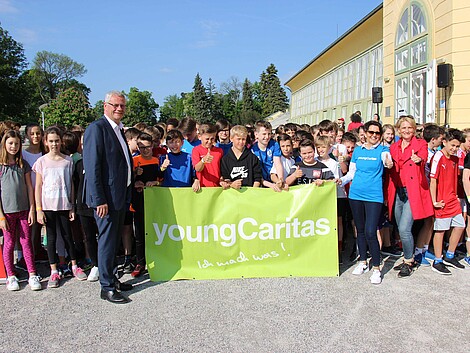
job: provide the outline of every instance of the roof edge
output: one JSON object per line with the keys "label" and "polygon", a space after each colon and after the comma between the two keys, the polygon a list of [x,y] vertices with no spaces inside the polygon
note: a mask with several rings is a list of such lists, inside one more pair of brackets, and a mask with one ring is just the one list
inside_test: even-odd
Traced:
{"label": "roof edge", "polygon": [[323,50],[309,62],[301,69],[285,82],[284,85],[286,85],[300,74],[310,66],[314,62],[329,50],[346,37],[375,14],[381,9],[383,8],[383,2],[374,9],[338,38],[336,40]]}

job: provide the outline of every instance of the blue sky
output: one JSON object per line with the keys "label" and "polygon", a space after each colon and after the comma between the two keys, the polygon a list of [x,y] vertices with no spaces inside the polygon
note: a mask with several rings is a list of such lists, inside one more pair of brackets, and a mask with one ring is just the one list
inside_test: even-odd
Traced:
{"label": "blue sky", "polygon": [[253,82],[258,81],[261,73],[271,63],[275,63],[282,84],[337,38],[382,2],[377,0],[364,0],[232,1],[228,0],[208,1],[167,1],[135,0],[131,1],[85,0],[76,1],[52,0],[0,0],[0,25],[11,33],[14,39],[23,44],[28,61],[32,62],[36,52],[43,50],[65,54],[85,66],[88,71],[80,80],[92,90],[89,101],[93,104],[104,97],[105,92],[114,89],[129,91],[130,87],[151,91],[155,100],[162,105],[165,96],[192,91],[195,75],[199,72],[205,84],[210,77],[218,88],[233,75],[242,81],[246,78]]}

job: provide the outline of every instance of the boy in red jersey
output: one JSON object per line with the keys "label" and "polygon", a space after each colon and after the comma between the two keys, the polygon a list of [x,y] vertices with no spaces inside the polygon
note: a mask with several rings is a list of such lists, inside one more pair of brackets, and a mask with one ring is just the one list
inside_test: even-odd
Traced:
{"label": "boy in red jersey", "polygon": [[[436,272],[446,275],[452,274],[446,266],[463,269],[465,267],[455,258],[454,253],[465,227],[465,221],[463,218],[460,203],[457,194],[457,184],[459,159],[456,155],[458,149],[461,143],[466,142],[462,132],[456,129],[449,129],[446,133],[443,139],[443,148],[435,154],[431,162],[430,183],[430,190],[435,212],[434,228],[435,232],[433,244],[434,244],[435,259],[431,268]],[[449,246],[444,258],[442,255],[443,241],[444,233],[453,227],[449,240]]]}

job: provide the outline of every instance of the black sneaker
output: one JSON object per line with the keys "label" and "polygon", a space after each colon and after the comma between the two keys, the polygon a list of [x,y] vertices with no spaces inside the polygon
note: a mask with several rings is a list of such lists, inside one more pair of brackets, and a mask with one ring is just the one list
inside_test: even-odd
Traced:
{"label": "black sneaker", "polygon": [[432,266],[432,270],[440,274],[445,275],[451,275],[451,271],[445,266],[443,262],[438,262],[434,261]]}
{"label": "black sneaker", "polygon": [[443,262],[445,265],[460,269],[464,269],[466,267],[458,261],[455,257],[451,258],[447,258],[445,255],[443,258]]}
{"label": "black sneaker", "polygon": [[413,270],[413,266],[407,263],[403,262],[401,266],[401,268],[398,273],[398,276],[399,278],[408,277],[412,274]]}
{"label": "black sneaker", "polygon": [[411,265],[409,265],[404,262],[403,262],[398,265],[392,268],[396,271],[401,271],[402,269],[405,265],[411,268],[412,270],[418,267],[419,267],[419,262],[418,264],[415,260]]}
{"label": "black sneaker", "polygon": [[129,274],[133,272],[134,270],[134,265],[130,262],[126,263],[124,263],[123,268],[123,273],[125,274]]}
{"label": "black sneaker", "polygon": [[383,247],[381,251],[382,255],[387,256],[397,257],[401,257],[403,254],[401,251],[392,246],[388,246],[390,247]]}

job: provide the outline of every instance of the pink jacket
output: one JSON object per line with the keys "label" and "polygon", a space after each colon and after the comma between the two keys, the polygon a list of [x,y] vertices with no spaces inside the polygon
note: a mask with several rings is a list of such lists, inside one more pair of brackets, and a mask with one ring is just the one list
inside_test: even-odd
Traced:
{"label": "pink jacket", "polygon": [[[406,186],[412,214],[414,220],[422,219],[435,215],[429,188],[429,184],[425,176],[425,166],[428,154],[428,148],[425,140],[413,137],[409,145],[403,153],[405,162],[401,165],[401,173],[406,181]],[[402,153],[401,150],[402,139],[391,145],[390,150],[394,165],[388,172],[386,178],[386,185],[388,206],[390,217],[394,214],[393,209],[397,188],[400,184],[400,166],[398,165],[399,155]],[[412,150],[423,160],[416,165],[411,159]]]}

